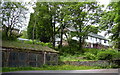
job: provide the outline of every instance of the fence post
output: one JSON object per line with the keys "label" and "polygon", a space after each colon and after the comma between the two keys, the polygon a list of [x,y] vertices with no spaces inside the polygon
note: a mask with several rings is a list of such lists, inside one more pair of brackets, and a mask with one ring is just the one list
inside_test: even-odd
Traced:
{"label": "fence post", "polygon": [[46,63],[46,52],[44,52],[44,56],[43,59],[44,57],[43,65],[47,64]]}

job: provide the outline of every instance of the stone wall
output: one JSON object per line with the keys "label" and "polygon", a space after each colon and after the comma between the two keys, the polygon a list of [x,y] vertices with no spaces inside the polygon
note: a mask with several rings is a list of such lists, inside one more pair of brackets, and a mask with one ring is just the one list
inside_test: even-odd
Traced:
{"label": "stone wall", "polygon": [[56,53],[41,51],[37,51],[31,50],[33,51],[27,50],[23,50],[11,48],[2,48],[2,66],[5,67],[25,67],[30,66],[35,67],[39,67],[45,64],[50,65],[57,65],[58,63],[58,54]]}
{"label": "stone wall", "polygon": [[61,64],[69,65],[82,66],[93,66],[100,65],[100,64],[104,66],[105,65],[109,65],[110,63],[110,61],[104,60],[100,60],[96,61],[66,61]]}

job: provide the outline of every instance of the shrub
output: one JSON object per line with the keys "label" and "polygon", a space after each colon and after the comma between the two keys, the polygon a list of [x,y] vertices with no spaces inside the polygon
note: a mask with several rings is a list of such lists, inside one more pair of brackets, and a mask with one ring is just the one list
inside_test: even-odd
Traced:
{"label": "shrub", "polygon": [[100,50],[101,49],[89,48],[84,48],[84,52],[88,52],[96,55]]}
{"label": "shrub", "polygon": [[[2,31],[2,40],[9,40],[16,41],[18,37],[19,37],[23,35],[15,32],[12,32],[11,35],[8,36],[8,33],[7,35],[5,31]],[[1,32],[1,31],[0,30],[0,32]]]}
{"label": "shrub", "polygon": [[96,55],[93,54],[89,52],[85,52],[87,53],[84,53],[86,58],[90,60],[96,60]]}
{"label": "shrub", "polygon": [[120,59],[120,52],[117,52],[113,57],[113,59],[118,60]]}
{"label": "shrub", "polygon": [[115,55],[117,53],[111,50],[106,51],[108,50],[104,51],[102,51],[98,52],[97,57],[99,60],[109,60],[113,59],[113,58]]}
{"label": "shrub", "polygon": [[40,42],[36,40],[28,40],[30,41],[25,41],[23,42],[29,44],[33,44],[33,43],[38,45],[47,46],[52,48],[52,44],[50,43],[48,43]]}
{"label": "shrub", "polygon": [[33,41],[31,40],[27,41],[24,41],[24,43],[31,44],[33,44]]}

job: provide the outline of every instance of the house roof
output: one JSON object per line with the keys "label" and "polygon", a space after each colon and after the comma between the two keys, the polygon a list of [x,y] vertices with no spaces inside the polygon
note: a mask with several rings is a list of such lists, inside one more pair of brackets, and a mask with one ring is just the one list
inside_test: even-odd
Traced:
{"label": "house roof", "polygon": [[106,38],[102,36],[97,34],[89,33],[88,35],[92,37],[98,38],[101,39],[108,40]]}
{"label": "house roof", "polygon": [[[107,40],[109,39],[107,39],[101,35],[96,34],[92,33],[89,33],[88,36],[89,36],[101,39]],[[70,27],[66,29],[70,30],[68,31],[77,31],[74,27]],[[74,37],[73,39],[77,40],[79,39]]]}
{"label": "house roof", "polygon": [[53,52],[59,52],[46,46],[43,46],[35,44],[28,44],[20,42],[8,41],[2,41],[2,47],[4,47],[8,48],[6,47],[11,48],[16,48],[26,50],[31,50],[40,51]]}
{"label": "house roof", "polygon": [[70,31],[75,31],[77,30],[73,27],[66,28]]}
{"label": "house roof", "polygon": [[25,41],[29,41],[30,39],[18,38],[17,37],[18,40]]}

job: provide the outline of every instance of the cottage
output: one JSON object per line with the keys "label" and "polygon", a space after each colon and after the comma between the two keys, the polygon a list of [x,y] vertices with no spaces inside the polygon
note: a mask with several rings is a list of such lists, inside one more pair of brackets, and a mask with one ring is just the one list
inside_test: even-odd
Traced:
{"label": "cottage", "polygon": [[22,42],[20,43],[13,42],[7,41],[3,41],[2,44],[2,66],[5,67],[26,67],[30,66],[35,67],[39,67],[45,64],[48,65],[57,65],[58,63],[58,51],[56,51],[48,47],[46,47],[39,45],[26,44]]}

